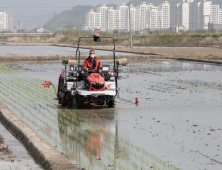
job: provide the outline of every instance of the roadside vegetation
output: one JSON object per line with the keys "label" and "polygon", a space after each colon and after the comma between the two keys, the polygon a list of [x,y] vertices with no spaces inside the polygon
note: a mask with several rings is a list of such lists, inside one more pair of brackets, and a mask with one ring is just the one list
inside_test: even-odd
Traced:
{"label": "roadside vegetation", "polygon": [[[173,32],[154,31],[156,32],[148,32],[144,35],[140,35],[139,32],[138,33],[133,35],[133,46],[155,46],[176,47],[195,47],[218,46],[222,46],[222,33],[216,33],[212,32],[212,33],[205,32],[203,33],[200,31],[190,33],[188,32],[182,32],[178,34],[174,34]],[[66,29],[66,31],[61,32],[63,33],[57,33],[63,36],[58,42],[61,43],[74,44],[75,46],[78,42],[78,38],[82,36],[82,37],[87,36],[91,36],[95,33],[94,32],[86,31],[82,31],[80,32],[76,30]],[[97,32],[103,37],[110,37],[114,36],[116,40],[116,44],[120,46],[129,46],[130,42],[129,41],[129,33],[124,32],[120,33],[118,33],[118,32],[114,34],[109,32]],[[84,45],[93,45],[95,44],[91,41],[89,40],[85,40],[81,43]],[[102,45],[107,45],[111,43],[111,40],[104,40]]]}
{"label": "roadside vegetation", "polygon": [[[215,30],[208,31],[204,30],[200,30],[185,32],[181,32],[177,34],[171,31],[167,30],[158,30],[153,32],[147,31],[142,33],[138,31],[133,33],[133,46],[149,46],[178,47],[203,47],[222,46],[222,31],[217,31],[217,34]],[[52,37],[45,36],[43,37],[31,37],[25,36],[20,38],[18,37],[3,37],[3,42],[7,43],[8,42],[12,42],[35,43],[59,43],[77,45],[79,37],[91,36],[95,33],[99,33],[103,37],[115,37],[116,45],[123,46],[130,46],[129,36],[129,32],[120,32],[116,31],[112,32],[87,31],[79,31],[78,29],[74,29],[72,25],[66,25],[63,29],[63,31],[58,31],[54,33]],[[92,40],[86,39],[88,40],[82,40],[82,45],[97,45]],[[103,40],[103,45],[108,45],[112,42],[111,38],[110,40]]]}

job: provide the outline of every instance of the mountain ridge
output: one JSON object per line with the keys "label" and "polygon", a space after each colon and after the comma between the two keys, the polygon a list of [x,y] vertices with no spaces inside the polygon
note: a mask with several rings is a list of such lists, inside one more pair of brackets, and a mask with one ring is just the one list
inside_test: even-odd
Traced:
{"label": "mountain ridge", "polygon": [[[54,30],[57,28],[61,29],[62,28],[66,25],[71,25],[75,27],[79,27],[84,25],[85,23],[85,14],[91,9],[92,9],[96,10],[100,5],[93,7],[95,6],[85,5],[79,5],[74,7],[70,10],[66,10],[60,13],[54,17],[50,19],[45,23],[43,27],[46,29],[53,30]],[[114,4],[107,4],[107,6],[111,6],[116,7],[118,6]],[[73,17],[74,16],[76,17]]]}

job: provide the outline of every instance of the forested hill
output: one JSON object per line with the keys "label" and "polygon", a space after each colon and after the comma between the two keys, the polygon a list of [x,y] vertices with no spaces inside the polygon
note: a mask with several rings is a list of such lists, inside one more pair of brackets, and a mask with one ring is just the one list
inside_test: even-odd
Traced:
{"label": "forested hill", "polygon": [[[157,5],[161,4],[164,0],[154,0],[156,1],[152,0],[131,0],[131,3],[135,6],[137,6],[141,4],[141,2],[153,3],[153,4],[157,6]],[[222,9],[222,0],[212,0],[213,4],[219,4],[221,7]],[[168,0],[169,3],[175,3],[181,0]]]}
{"label": "forested hill", "polygon": [[[57,28],[61,29],[62,28],[66,25],[71,25],[75,27],[79,27],[81,25],[83,26],[85,23],[85,15],[90,9],[94,9],[96,12],[97,6],[96,7],[87,5],[88,6],[79,5],[74,7],[70,10],[67,10],[60,13],[53,18],[46,22],[47,23],[43,26],[45,29],[54,30]],[[118,5],[111,4],[107,4],[107,6],[113,6],[114,8]]]}

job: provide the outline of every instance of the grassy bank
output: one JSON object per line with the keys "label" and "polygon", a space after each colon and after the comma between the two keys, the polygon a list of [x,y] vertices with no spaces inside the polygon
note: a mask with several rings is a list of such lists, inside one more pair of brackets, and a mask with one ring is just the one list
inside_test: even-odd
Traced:
{"label": "grassy bank", "polygon": [[[161,56],[167,58],[178,58],[183,57],[181,58],[188,57],[192,57],[196,59],[196,58],[201,57],[205,58],[207,57],[212,60],[221,60],[222,58],[222,48],[220,47],[152,47],[132,46],[134,47],[117,46],[116,48],[116,52],[124,52],[133,53],[141,55],[147,55],[154,56],[154,58],[158,56]],[[97,55],[99,55],[99,51],[96,50],[100,50],[104,50],[111,51],[113,50],[113,46],[88,46],[84,45],[80,47],[82,48],[89,49],[93,49],[95,50]],[[76,47],[76,45],[64,44],[58,44],[55,46],[68,47]]]}
{"label": "grassy bank", "polygon": [[[185,33],[179,34],[168,33],[164,34],[160,34],[142,35],[133,35],[133,46],[154,46],[177,47],[201,47],[218,46],[222,46],[222,34],[211,33],[199,34],[191,34]],[[4,42],[10,42],[37,43],[57,43],[72,44],[77,45],[79,37],[91,36],[94,34],[91,32],[92,33],[86,32],[71,31],[67,31],[62,33],[56,32],[53,37],[27,37],[29,36],[18,38],[20,37],[5,37]],[[126,33],[124,33],[119,34],[114,34],[116,45],[123,46],[129,46],[130,42],[129,41],[129,35]],[[85,39],[81,41],[82,46],[83,45],[98,45],[98,43],[96,43],[89,39]],[[113,41],[108,39],[103,39],[102,42],[103,45],[110,45]],[[111,37],[114,35],[113,34],[101,32],[99,36],[106,37]]]}
{"label": "grassy bank", "polygon": [[[141,35],[133,35],[133,46],[155,46],[176,47],[201,47],[218,46],[222,46],[222,34],[211,33],[199,34],[190,34],[186,33],[178,34],[166,33],[168,34],[163,34]],[[61,43],[74,44],[74,45],[78,43],[78,37],[81,36],[91,36],[87,34],[80,34],[77,32],[68,32],[57,42]],[[125,34],[115,34],[114,36],[116,40],[116,45],[123,46],[129,46],[129,35]],[[85,40],[82,40],[81,44],[84,45],[94,45],[98,44],[89,39]],[[112,40],[107,40],[106,39],[102,40],[102,45],[110,45],[112,42]],[[109,37],[114,35],[107,33],[106,33],[100,33],[100,36],[105,37]]]}

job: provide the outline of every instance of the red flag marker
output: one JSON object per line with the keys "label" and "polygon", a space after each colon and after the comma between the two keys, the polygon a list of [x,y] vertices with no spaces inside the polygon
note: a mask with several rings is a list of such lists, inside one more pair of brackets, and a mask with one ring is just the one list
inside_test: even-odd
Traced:
{"label": "red flag marker", "polygon": [[45,87],[43,88],[48,87],[49,89],[50,85],[52,85],[51,81],[45,81],[44,85],[43,83],[42,85]]}
{"label": "red flag marker", "polygon": [[136,98],[136,100],[135,104],[138,104],[139,100],[138,102],[138,98]]}

